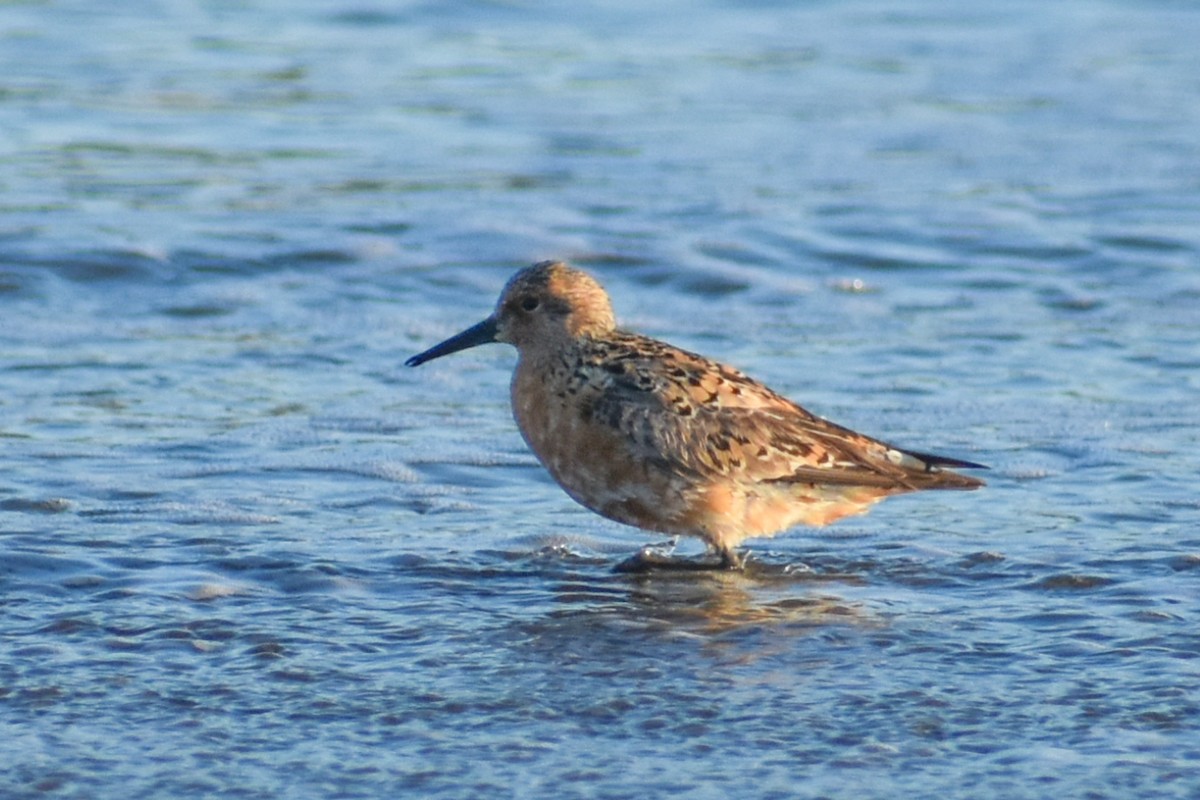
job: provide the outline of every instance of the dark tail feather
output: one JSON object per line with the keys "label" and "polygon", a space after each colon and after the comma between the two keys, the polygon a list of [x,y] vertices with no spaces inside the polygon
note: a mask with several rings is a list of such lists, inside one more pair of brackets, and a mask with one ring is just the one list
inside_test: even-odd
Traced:
{"label": "dark tail feather", "polygon": [[946,469],[988,469],[983,465],[968,461],[919,452],[904,450],[905,455],[917,460],[924,465],[924,472],[909,472],[907,480],[916,489],[976,489],[986,484],[983,480]]}
{"label": "dark tail feather", "polygon": [[930,467],[937,468],[980,469],[990,469],[985,465],[968,461],[931,454],[918,452],[905,449],[901,451],[905,454],[916,458],[920,460]]}

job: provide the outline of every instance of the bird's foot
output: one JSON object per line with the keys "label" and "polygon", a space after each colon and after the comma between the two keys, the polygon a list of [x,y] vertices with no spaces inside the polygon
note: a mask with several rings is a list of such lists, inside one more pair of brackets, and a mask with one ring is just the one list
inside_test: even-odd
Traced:
{"label": "bird's foot", "polygon": [[716,559],[710,556],[698,558],[673,557],[662,553],[651,547],[646,547],[633,556],[617,564],[613,571],[620,573],[642,574],[657,571],[734,571],[743,569],[744,561],[731,550],[720,550]]}

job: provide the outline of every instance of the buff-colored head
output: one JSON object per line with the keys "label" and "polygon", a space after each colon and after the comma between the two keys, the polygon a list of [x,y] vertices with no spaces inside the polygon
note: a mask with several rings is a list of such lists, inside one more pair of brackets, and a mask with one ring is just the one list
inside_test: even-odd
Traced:
{"label": "buff-colored head", "polygon": [[522,353],[552,349],[567,341],[581,337],[600,336],[615,329],[615,320],[608,294],[590,274],[556,261],[544,261],[521,270],[509,280],[501,294],[494,313],[480,323],[408,360],[408,366],[416,366],[436,358],[489,342],[503,342],[515,345]]}
{"label": "buff-colored head", "polygon": [[517,273],[507,284],[497,304],[495,315],[497,322],[496,340],[509,343],[519,348],[566,338],[602,335],[615,328],[615,320],[608,294],[591,275],[561,262],[546,261],[538,263]]}

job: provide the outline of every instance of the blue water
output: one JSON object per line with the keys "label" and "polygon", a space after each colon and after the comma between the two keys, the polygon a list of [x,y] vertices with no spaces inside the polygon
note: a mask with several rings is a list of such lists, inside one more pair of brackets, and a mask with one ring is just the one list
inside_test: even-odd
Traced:
{"label": "blue water", "polygon": [[[1200,795],[1200,504],[1200,9],[1183,2],[623,3],[17,2],[0,6],[0,797],[60,798],[691,797],[1189,798]],[[618,576],[610,568],[655,537],[602,520],[572,504],[542,472],[517,435],[506,404],[512,351],[489,346],[409,371],[402,360],[483,317],[513,270],[544,257],[568,258],[601,277],[625,325],[732,362],[829,418],[900,444],[991,464],[986,490],[895,497],[865,516],[752,544],[746,574]]]}

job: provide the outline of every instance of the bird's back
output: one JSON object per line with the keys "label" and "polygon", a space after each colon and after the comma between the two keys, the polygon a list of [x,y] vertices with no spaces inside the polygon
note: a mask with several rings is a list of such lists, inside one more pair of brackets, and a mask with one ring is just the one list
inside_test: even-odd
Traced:
{"label": "bird's back", "polygon": [[744,483],[812,483],[911,490],[943,488],[968,489],[983,485],[979,479],[948,471],[944,467],[978,467],[969,462],[903,450],[820,418],[734,368],[645,336],[617,331],[604,339],[584,341],[579,349],[578,370],[591,388],[585,412],[595,424],[612,428],[625,438],[635,452],[703,480],[723,480]]}

